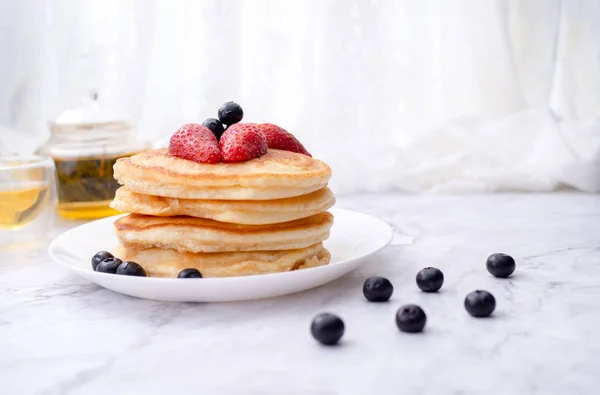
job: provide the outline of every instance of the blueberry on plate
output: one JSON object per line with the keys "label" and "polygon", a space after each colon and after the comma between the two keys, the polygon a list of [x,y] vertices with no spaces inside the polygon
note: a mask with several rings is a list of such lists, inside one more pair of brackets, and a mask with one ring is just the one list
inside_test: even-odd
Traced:
{"label": "blueberry on plate", "polygon": [[496,277],[505,278],[509,276],[514,272],[516,268],[516,264],[514,258],[506,254],[500,253],[495,253],[490,255],[487,259],[486,263],[486,267],[489,273]]}
{"label": "blueberry on plate", "polygon": [[225,130],[223,124],[217,119],[213,118],[209,118],[204,121],[203,121],[202,125],[208,128],[214,134],[217,139],[218,141],[224,132]]}
{"label": "blueberry on plate", "polygon": [[146,277],[146,273],[142,266],[135,262],[129,261],[125,261],[119,265],[116,271],[116,274]]}
{"label": "blueberry on plate", "polygon": [[465,308],[470,315],[474,317],[486,317],[490,315],[495,309],[496,303],[495,299],[493,295],[487,291],[483,290],[477,290],[468,294],[465,299],[464,304]]}
{"label": "blueberry on plate", "polygon": [[115,274],[117,270],[117,269],[122,262],[120,259],[114,257],[110,257],[106,259],[105,259],[101,262],[100,262],[96,268],[97,273],[98,272],[105,273],[110,273]]}
{"label": "blueberry on plate", "polygon": [[371,302],[381,302],[389,300],[393,292],[393,286],[391,282],[387,279],[383,277],[376,276],[370,277],[364,282],[363,289],[363,293],[366,299]]}
{"label": "blueberry on plate", "polygon": [[409,304],[399,308],[396,314],[396,323],[399,329],[404,332],[413,333],[421,332],[425,326],[427,318],[425,313],[422,308],[418,306],[413,304]]}
{"label": "blueberry on plate", "polygon": [[178,274],[178,278],[201,278],[203,277],[200,271],[194,268],[186,268],[188,269],[184,269]]}
{"label": "blueberry on plate", "polygon": [[323,313],[316,316],[311,323],[311,333],[314,338],[322,344],[327,345],[334,345],[340,340],[344,333],[345,329],[344,323],[339,316],[329,313]]}
{"label": "blueberry on plate", "polygon": [[112,258],[114,256],[109,252],[105,251],[101,251],[97,253],[92,257],[91,262],[93,270],[96,270],[99,263],[108,258]]}
{"label": "blueberry on plate", "polygon": [[422,291],[427,292],[436,292],[442,287],[444,280],[444,276],[441,270],[433,267],[428,267],[419,271],[416,277],[416,281],[417,285]]}
{"label": "blueberry on plate", "polygon": [[219,109],[218,112],[218,119],[224,124],[228,126],[240,122],[243,118],[243,111],[240,105],[232,101],[224,103]]}

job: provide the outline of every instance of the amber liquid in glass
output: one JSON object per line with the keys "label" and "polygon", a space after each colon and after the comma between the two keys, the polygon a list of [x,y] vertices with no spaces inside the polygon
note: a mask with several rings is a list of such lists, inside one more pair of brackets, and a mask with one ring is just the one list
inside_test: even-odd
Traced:
{"label": "amber liquid in glass", "polygon": [[108,206],[114,197],[119,185],[113,176],[113,166],[118,158],[129,156],[134,154],[116,156],[72,159],[67,160],[54,158],[58,182],[57,186],[58,192],[58,202],[57,211],[60,216],[69,219],[96,219],[120,213]]}
{"label": "amber liquid in glass", "polygon": [[0,229],[12,230],[16,230],[24,227],[35,220],[38,216],[46,207],[50,198],[50,188],[48,184],[38,184],[36,185],[25,186],[21,189],[4,191],[0,191]]}

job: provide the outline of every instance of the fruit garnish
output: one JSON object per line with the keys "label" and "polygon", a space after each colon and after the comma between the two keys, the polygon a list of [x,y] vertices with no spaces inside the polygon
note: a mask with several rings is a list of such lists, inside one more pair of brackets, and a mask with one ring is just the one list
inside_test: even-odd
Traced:
{"label": "fruit garnish", "polygon": [[104,251],[100,251],[94,255],[91,260],[92,267],[94,271],[96,270],[98,265],[104,260],[108,258],[113,258],[113,256],[110,252]]}
{"label": "fruit garnish", "polygon": [[487,270],[494,276],[500,278],[505,278],[509,276],[514,272],[516,268],[516,264],[514,258],[506,254],[500,253],[494,253],[487,258],[486,265]]}
{"label": "fruit garnish", "polygon": [[178,278],[203,278],[203,277],[200,271],[194,268],[186,268],[188,269],[184,269],[178,274]]}
{"label": "fruit garnish", "polygon": [[256,125],[243,123],[237,123],[228,127],[224,134],[221,137],[219,144],[221,151],[222,158],[224,162],[235,162],[246,161],[264,155],[267,151],[267,142],[264,135]]}
{"label": "fruit garnish", "polygon": [[218,113],[218,117],[221,122],[226,125],[232,125],[241,121],[243,118],[244,113],[240,105],[234,102],[230,101],[225,103],[219,108]]}
{"label": "fruit garnish", "polygon": [[316,316],[311,323],[311,334],[316,340],[325,345],[334,345],[340,340],[344,333],[345,329],[344,322],[336,315],[328,313],[323,313]]}
{"label": "fruit garnish", "polygon": [[133,276],[137,276],[146,277],[146,273],[142,266],[141,266],[135,262],[127,261],[120,264],[116,270],[116,274]]}
{"label": "fruit garnish", "polygon": [[310,156],[312,156],[299,141],[290,133],[284,129],[274,124],[267,123],[257,125],[261,132],[264,134],[267,141],[268,148],[290,151]]}
{"label": "fruit garnish", "polygon": [[100,262],[96,268],[96,272],[116,274],[117,269],[122,262],[119,258],[109,257]]}
{"label": "fruit garnish", "polygon": [[422,308],[416,305],[411,304],[400,307],[396,314],[396,323],[399,329],[404,332],[413,333],[421,332],[426,324],[426,317],[425,313]]}
{"label": "fruit garnish", "polygon": [[477,318],[489,316],[494,310],[496,306],[496,302],[494,296],[487,291],[481,290],[476,290],[467,295],[465,299],[464,304],[465,308],[470,315]]}
{"label": "fruit garnish", "polygon": [[393,286],[389,280],[383,277],[376,276],[370,277],[364,282],[363,289],[363,293],[366,299],[371,302],[379,302],[388,301],[391,296],[393,292]]}
{"label": "fruit garnish", "polygon": [[225,130],[223,125],[218,119],[212,118],[208,118],[204,121],[203,121],[202,125],[208,128],[215,136],[217,140],[219,140]]}
{"label": "fruit garnish", "polygon": [[416,281],[417,285],[422,291],[427,292],[437,292],[442,286],[444,281],[444,277],[443,273],[439,269],[432,267],[428,267],[419,271],[416,277]]}
{"label": "fruit garnish", "polygon": [[218,163],[221,159],[221,154],[219,148],[218,142],[214,134],[205,126],[198,124],[186,124],[177,130],[171,137],[168,151],[170,155],[180,158],[197,162],[206,163]]}

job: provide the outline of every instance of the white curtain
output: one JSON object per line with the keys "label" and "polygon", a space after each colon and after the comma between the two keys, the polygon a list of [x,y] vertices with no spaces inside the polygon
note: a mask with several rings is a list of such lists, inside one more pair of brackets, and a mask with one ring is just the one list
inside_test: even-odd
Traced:
{"label": "white curtain", "polygon": [[266,0],[62,0],[0,0],[3,62],[0,66],[0,132],[5,148],[27,150],[46,138],[46,121],[65,108],[76,105],[83,95],[98,91],[100,105],[129,111],[142,138],[160,142],[182,124],[214,116],[220,103],[232,99],[242,104],[248,121],[272,121],[295,133],[314,155],[327,161],[334,170],[333,187],[339,192],[402,190],[413,192],[480,192],[508,190],[546,191],[567,188],[600,192],[600,0],[298,0],[288,1]]}

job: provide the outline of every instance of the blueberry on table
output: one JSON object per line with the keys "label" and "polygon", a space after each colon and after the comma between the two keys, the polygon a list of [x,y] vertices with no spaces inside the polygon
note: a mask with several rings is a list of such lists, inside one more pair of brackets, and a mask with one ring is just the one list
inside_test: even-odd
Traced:
{"label": "blueberry on table", "polygon": [[194,268],[186,268],[188,269],[184,269],[178,274],[178,278],[201,278],[203,277],[200,271]]}
{"label": "blueberry on table", "polygon": [[240,105],[234,102],[230,101],[225,103],[219,108],[218,113],[218,117],[220,121],[224,124],[228,126],[240,122],[243,118],[243,111]]}
{"label": "blueberry on table", "polygon": [[422,291],[427,292],[436,292],[442,287],[444,280],[444,276],[441,270],[433,267],[428,267],[419,271],[416,277],[416,281],[417,285]]}
{"label": "blueberry on table", "polygon": [[487,291],[483,290],[477,290],[468,294],[464,300],[464,304],[465,308],[470,315],[474,317],[486,317],[490,315],[495,309],[496,303],[495,299],[493,295]]}
{"label": "blueberry on table", "polygon": [[117,269],[116,274],[146,277],[146,273],[142,266],[133,261],[127,261],[120,264]]}
{"label": "blueberry on table", "polygon": [[91,262],[93,270],[96,270],[99,263],[108,258],[112,258],[114,256],[109,252],[105,251],[101,251],[97,253],[92,257]]}
{"label": "blueberry on table", "polygon": [[377,276],[373,276],[368,278],[364,283],[363,288],[363,293],[366,299],[371,302],[381,302],[389,300],[393,292],[393,286],[391,282],[386,278]]}
{"label": "blueberry on table", "polygon": [[422,308],[414,304],[411,304],[400,307],[396,314],[396,323],[399,329],[404,332],[413,333],[421,332],[425,326],[427,318],[425,313]]}
{"label": "blueberry on table", "polygon": [[495,253],[490,255],[487,259],[486,263],[486,267],[489,273],[496,277],[505,278],[509,276],[514,272],[516,268],[516,264],[514,258],[506,254],[500,253]]}
{"label": "blueberry on table", "polygon": [[213,118],[209,118],[202,122],[202,125],[208,128],[214,134],[217,139],[218,141],[224,132],[225,130],[223,124],[217,119]]}
{"label": "blueberry on table", "polygon": [[122,262],[120,259],[114,257],[110,257],[106,259],[99,263],[96,269],[97,272],[115,274],[117,270],[117,269]]}
{"label": "blueberry on table", "polygon": [[340,340],[344,333],[345,329],[344,322],[336,315],[329,313],[323,313],[316,316],[311,323],[311,333],[314,338],[322,344],[327,345],[334,345]]}

